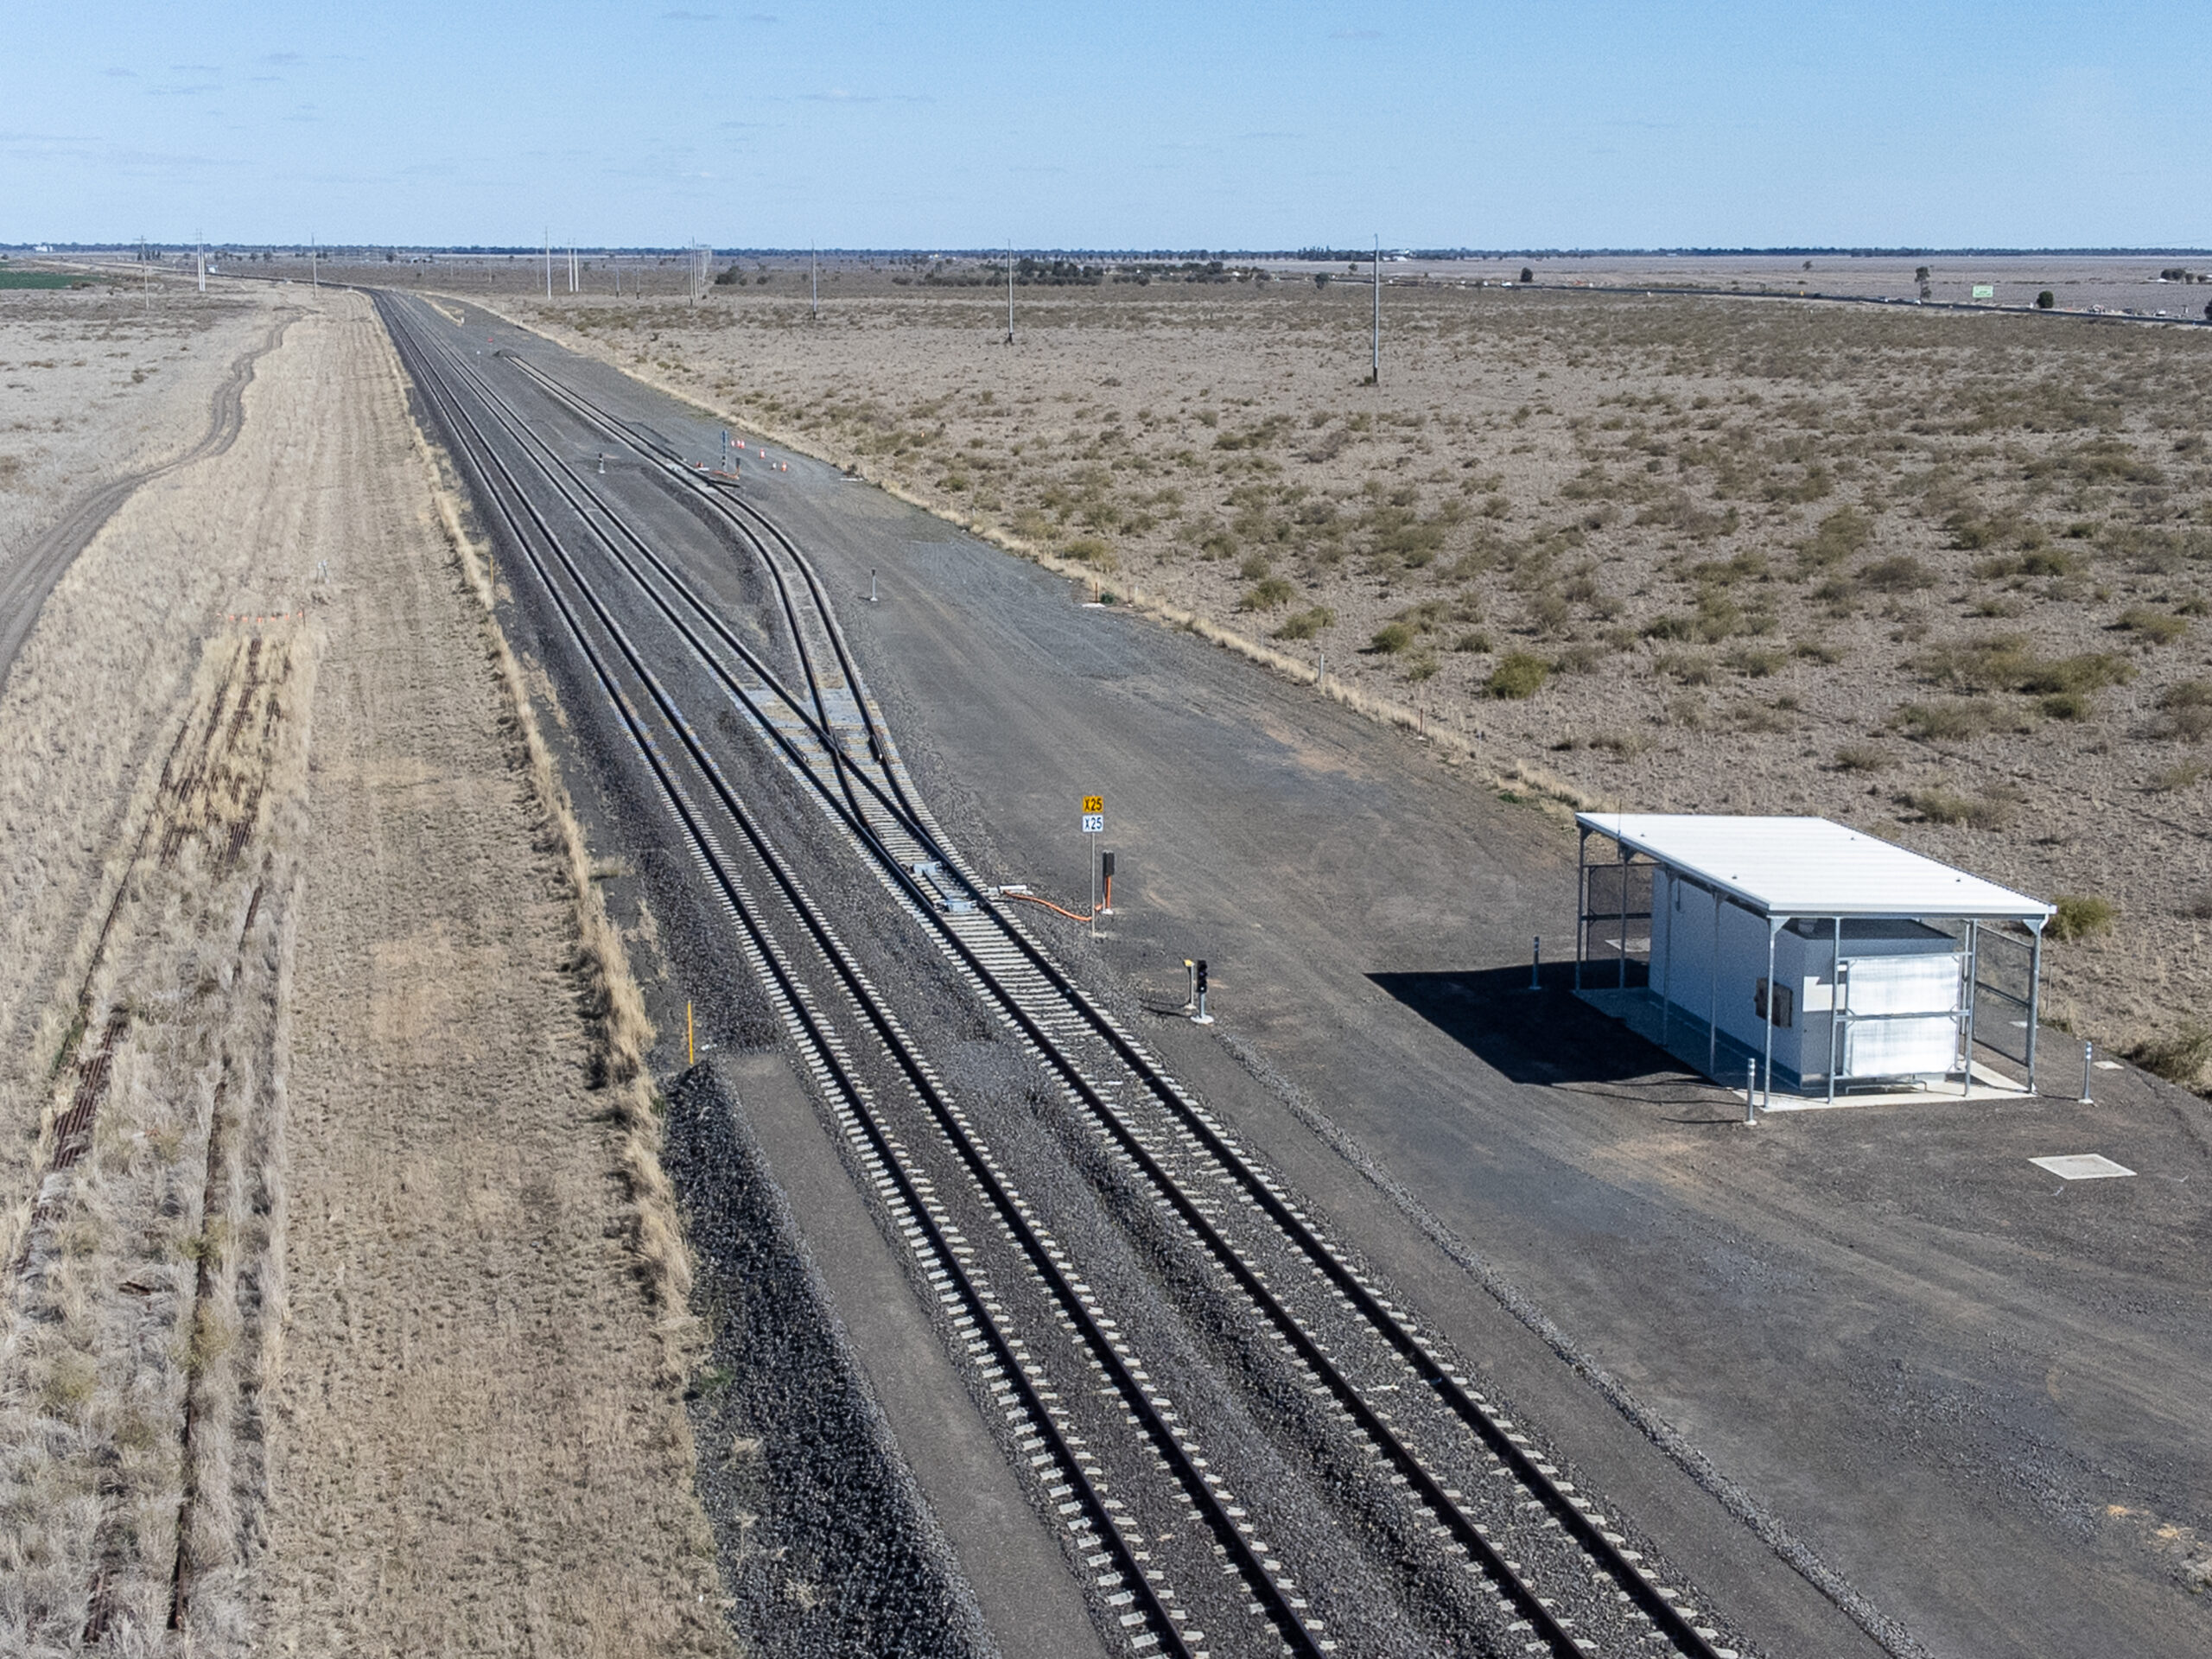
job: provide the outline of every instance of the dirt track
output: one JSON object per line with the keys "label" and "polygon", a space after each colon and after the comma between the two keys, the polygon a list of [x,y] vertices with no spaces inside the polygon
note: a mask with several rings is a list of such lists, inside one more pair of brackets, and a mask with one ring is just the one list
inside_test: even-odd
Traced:
{"label": "dirt track", "polygon": [[[0,1192],[16,1241],[45,1181],[36,1274],[11,1283],[0,1373],[0,1648],[38,1653],[134,1641],[133,1652],[713,1651],[723,1644],[709,1543],[690,1484],[690,1442],[636,1255],[623,1124],[587,1075],[594,1043],[578,1008],[575,912],[491,664],[480,611],[438,522],[388,346],[365,301],[327,292],[259,365],[234,442],[149,482],[124,502],[60,579],[0,697],[0,820],[15,854],[0,898]],[[240,761],[273,781],[208,797],[244,812],[235,839],[175,785],[170,762],[231,734],[264,734]],[[281,648],[289,677],[244,695],[238,673]],[[70,1109],[97,1100],[72,1163]]]}

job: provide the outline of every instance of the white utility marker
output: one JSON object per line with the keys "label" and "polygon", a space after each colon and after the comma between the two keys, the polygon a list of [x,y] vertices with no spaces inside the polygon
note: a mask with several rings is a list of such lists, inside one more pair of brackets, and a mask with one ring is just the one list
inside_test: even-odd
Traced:
{"label": "white utility marker", "polygon": [[2085,1154],[2034,1158],[2030,1162],[2066,1180],[2092,1179],[2133,1177],[2135,1172],[2101,1154]]}

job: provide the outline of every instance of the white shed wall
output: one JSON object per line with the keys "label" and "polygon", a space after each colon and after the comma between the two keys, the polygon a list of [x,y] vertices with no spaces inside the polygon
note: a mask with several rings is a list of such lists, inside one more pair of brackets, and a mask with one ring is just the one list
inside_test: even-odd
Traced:
{"label": "white shed wall", "polygon": [[[1755,1005],[1758,982],[1767,975],[1769,927],[1767,920],[1724,899],[1718,906],[1718,955],[1715,950],[1716,902],[1710,892],[1678,879],[1662,865],[1654,874],[1650,987],[1676,1008],[1701,1022],[1711,1017],[1726,1036],[1755,1051],[1763,1049],[1767,1033]],[[1834,1039],[1835,949],[1830,925],[1814,918],[1817,925],[1809,939],[1784,927],[1775,935],[1774,982],[1796,994],[1792,1023],[1772,1032],[1775,1065],[1808,1083],[1826,1078]],[[1842,953],[1847,959],[1902,957],[1959,957],[1961,946],[1949,937],[1916,931],[1901,938],[1865,937],[1878,925],[1846,922]],[[1862,1040],[1861,1053],[1871,1059],[1878,1044]],[[1924,1036],[1915,1052],[1930,1054],[1935,1047]]]}

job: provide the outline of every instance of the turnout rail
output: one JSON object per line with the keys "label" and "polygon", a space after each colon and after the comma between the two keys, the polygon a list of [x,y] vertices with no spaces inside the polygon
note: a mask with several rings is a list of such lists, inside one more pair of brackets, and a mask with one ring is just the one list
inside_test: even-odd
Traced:
{"label": "turnout rail", "polygon": [[[1050,1242],[811,901],[456,393],[456,378],[759,732],[907,912],[1055,1078],[1084,1127],[1211,1263],[1291,1370],[1418,1509],[1429,1548],[1452,1554],[1490,1593],[1501,1633],[1568,1659],[1666,1646],[1695,1659],[1721,1659],[1716,1630],[1653,1574],[1595,1503],[1567,1484],[1513,1423],[1493,1410],[1448,1355],[1337,1245],[1224,1124],[1061,969],[963,861],[924,806],[863,681],[817,571],[772,516],[725,480],[700,475],[664,442],[528,359],[502,353],[550,398],[702,502],[767,574],[800,671],[795,686],[741,639],[586,477],[552,452],[482,375],[381,298],[392,332],[626,725],[734,918],[817,1083],[833,1101],[898,1223],[918,1228],[927,1263],[987,1337],[991,1363],[1009,1380],[1024,1376],[1020,1338],[995,1329],[990,1295],[963,1280],[947,1224],[774,942],[651,725],[606,665],[533,539],[543,544],[716,802],[734,822],[887,1053],[1115,1388],[1132,1419],[1228,1556],[1287,1651],[1327,1651],[1294,1580],[1254,1541],[1221,1477],[1194,1457]],[[1133,1545],[1115,1546],[1115,1511],[1084,1485],[1083,1453],[1040,1433],[1081,1516],[1142,1611],[1141,1632],[1167,1651],[1193,1651]],[[1045,1401],[1009,1384],[1030,1421],[1050,1425]],[[1421,1405],[1383,1402],[1410,1378]]]}

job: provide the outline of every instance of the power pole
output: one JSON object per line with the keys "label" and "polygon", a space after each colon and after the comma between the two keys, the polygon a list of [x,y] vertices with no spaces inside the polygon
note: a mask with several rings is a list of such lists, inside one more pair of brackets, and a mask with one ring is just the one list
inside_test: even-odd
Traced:
{"label": "power pole", "polygon": [[1373,328],[1371,378],[1373,385],[1379,390],[1380,383],[1380,300],[1379,233],[1376,238],[1373,269]]}
{"label": "power pole", "polygon": [[552,300],[553,295],[550,258],[550,225],[544,232],[544,273],[546,297],[549,302]]}
{"label": "power pole", "polygon": [[811,314],[814,320],[818,320],[819,312],[818,264],[818,250],[810,245]]}
{"label": "power pole", "polygon": [[1010,346],[1014,343],[1014,261],[1009,240],[1007,255],[1007,321],[1006,343]]}
{"label": "power pole", "polygon": [[195,260],[198,291],[203,296],[206,291],[206,257],[204,231],[196,232]]}

